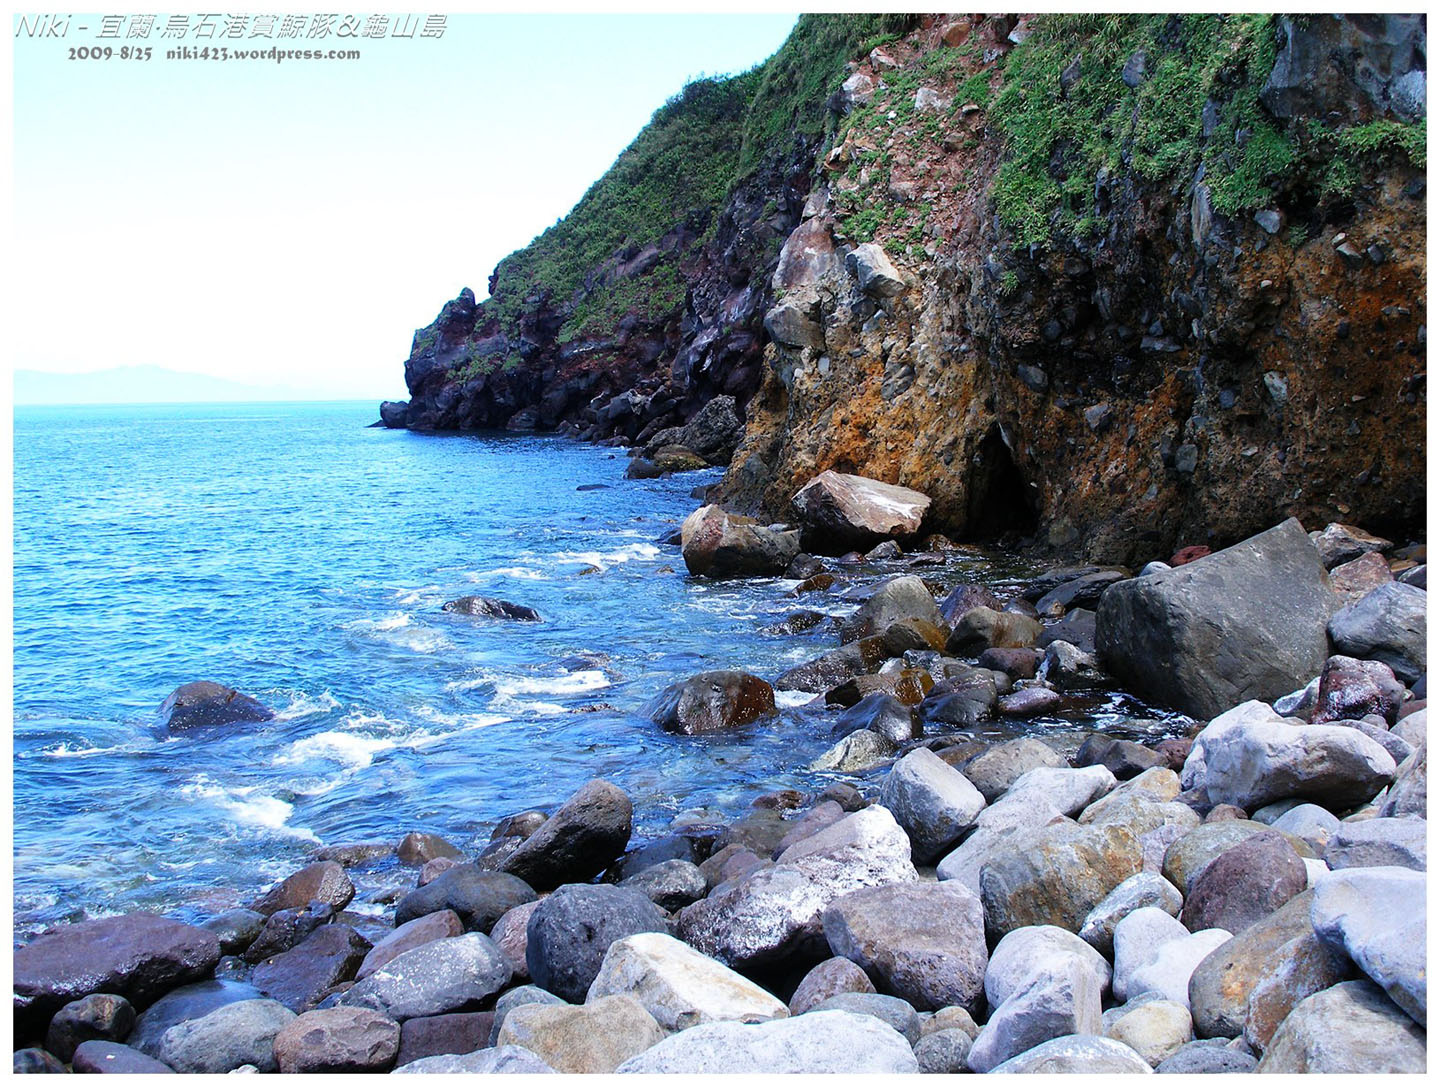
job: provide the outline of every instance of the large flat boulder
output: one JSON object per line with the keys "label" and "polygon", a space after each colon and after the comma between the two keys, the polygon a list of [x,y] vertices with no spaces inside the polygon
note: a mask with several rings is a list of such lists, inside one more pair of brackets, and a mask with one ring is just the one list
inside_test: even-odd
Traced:
{"label": "large flat boulder", "polygon": [[338,1002],[346,1006],[369,1007],[400,1023],[408,1019],[478,1009],[483,1001],[502,990],[512,977],[512,970],[501,952],[487,936],[469,932],[462,936],[433,941],[398,956],[343,993]]}
{"label": "large flat boulder", "polygon": [[1359,730],[1341,725],[1294,725],[1256,721],[1227,728],[1221,735],[1207,738],[1204,749],[1205,770],[1202,784],[1212,804],[1231,804],[1249,811],[1279,800],[1301,798],[1339,809],[1367,802],[1396,777],[1395,761],[1385,748]]}
{"label": "large flat boulder", "polygon": [[1291,519],[1248,540],[1185,565],[1112,585],[1103,593],[1097,612],[1097,648],[1106,668],[1142,694],[1198,717],[1209,718],[1251,698],[1269,701],[1302,687],[1321,671],[1328,654],[1327,626],[1338,602],[1318,553],[1298,521]]}
{"label": "large flat boulder", "polygon": [[838,554],[848,550],[866,550],[885,539],[911,536],[918,532],[931,500],[919,491],[863,477],[826,470],[805,485],[792,499],[792,507],[804,525],[806,538],[813,549]]}
{"label": "large flat boulder", "polygon": [[1426,874],[1405,868],[1375,867],[1328,872],[1317,879],[1309,914],[1317,936],[1335,951],[1343,951],[1399,1006],[1424,1028],[1427,1016],[1426,933]]}
{"label": "large flat boulder", "polygon": [[220,957],[220,940],[213,932],[148,913],[134,913],[62,926],[16,950],[12,959],[16,1024],[39,1022],[67,1004],[96,992],[121,996],[141,1008],[175,987],[210,976]]}

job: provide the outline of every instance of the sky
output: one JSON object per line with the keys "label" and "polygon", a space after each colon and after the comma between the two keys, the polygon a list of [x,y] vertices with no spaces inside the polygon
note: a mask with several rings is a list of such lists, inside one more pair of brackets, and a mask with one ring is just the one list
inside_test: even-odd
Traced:
{"label": "sky", "polygon": [[[746,70],[776,51],[795,22],[794,14],[739,15],[449,15],[439,38],[261,38],[199,40],[192,24],[183,39],[160,37],[168,16],[157,16],[148,39],[101,37],[101,17],[73,15],[64,38],[14,37],[13,132],[14,266],[10,356],[16,368],[71,373],[149,364],[325,398],[404,398],[403,365],[414,333],[466,285],[482,296],[496,262],[566,214],[665,100],[695,76]],[[216,47],[356,48],[358,61],[166,60],[166,49]],[[109,45],[110,60],[70,59],[69,50]],[[112,51],[145,43],[152,59],[121,61]]]}

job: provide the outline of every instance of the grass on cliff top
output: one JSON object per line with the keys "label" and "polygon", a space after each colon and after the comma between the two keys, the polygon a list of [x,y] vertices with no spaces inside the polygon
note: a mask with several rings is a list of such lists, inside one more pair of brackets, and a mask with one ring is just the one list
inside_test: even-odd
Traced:
{"label": "grass on cliff top", "polygon": [[844,79],[847,60],[913,25],[914,15],[804,15],[774,57],[742,75],[697,79],[666,103],[570,213],[525,247],[499,262],[494,296],[484,303],[487,317],[496,317],[510,334],[531,297],[545,292],[561,307],[575,305],[560,335],[561,342],[609,334],[622,316],[638,309],[654,320],[684,304],[684,289],[674,265],[685,253],[667,253],[661,265],[635,282],[587,283],[594,271],[621,250],[639,251],[684,224],[696,243],[713,231],[720,211],[737,186],[771,156],[786,151],[796,139],[819,140],[829,119],[825,102]]}
{"label": "grass on cliff top", "polygon": [[[1203,162],[1213,208],[1227,216],[1273,204],[1277,188],[1299,181],[1313,186],[1321,199],[1347,196],[1359,179],[1358,163],[1366,156],[1393,150],[1424,166],[1424,126],[1384,122],[1330,132],[1316,126],[1286,130],[1260,107],[1259,93],[1276,60],[1275,16],[1266,14],[1224,15],[1090,15],[1053,13],[1036,18],[1031,37],[1010,53],[990,117],[1007,137],[1009,156],[997,175],[993,193],[999,219],[1014,231],[1017,246],[1047,242],[1055,230],[1076,235],[1095,220],[1096,177],[1130,171],[1149,181],[1188,185]],[[1127,61],[1139,52],[1145,55],[1145,77],[1132,89],[1121,78]],[[1204,136],[1206,103],[1212,103],[1213,134]],[[1071,87],[1063,92],[1061,77],[1068,70]]]}

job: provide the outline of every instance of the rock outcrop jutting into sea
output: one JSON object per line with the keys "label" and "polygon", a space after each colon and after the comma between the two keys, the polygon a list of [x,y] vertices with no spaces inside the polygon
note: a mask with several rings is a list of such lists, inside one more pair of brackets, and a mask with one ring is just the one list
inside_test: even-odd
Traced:
{"label": "rock outcrop jutting into sea", "polygon": [[695,82],[666,106],[567,218],[497,267],[484,302],[467,289],[417,335],[405,372],[412,400],[384,406],[386,424],[421,429],[549,429],[632,444],[648,463],[687,450],[684,426],[717,398],[744,417],[744,433],[720,434],[692,459],[730,468],[713,499],[733,512],[782,519],[796,491],[825,468],[905,485],[931,496],[930,527],[962,540],[1016,532],[1040,545],[1106,562],[1137,563],[1190,542],[1223,547],[1293,515],[1308,525],[1344,519],[1402,537],[1423,521],[1425,373],[1425,21],[1423,16],[810,16],[771,60],[743,76]]}

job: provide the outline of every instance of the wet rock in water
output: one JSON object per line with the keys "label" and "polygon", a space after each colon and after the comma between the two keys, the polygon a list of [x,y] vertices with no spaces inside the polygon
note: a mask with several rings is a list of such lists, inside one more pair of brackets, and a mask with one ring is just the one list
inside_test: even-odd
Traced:
{"label": "wet rock in water", "polygon": [[474,932],[462,936],[434,941],[400,955],[346,991],[337,1001],[338,1005],[369,1007],[401,1022],[407,1019],[475,1009],[487,998],[502,990],[513,974],[503,955],[488,937]]}
{"label": "wet rock in water", "polygon": [[708,462],[693,451],[681,445],[669,445],[660,448],[655,454],[654,465],[662,473],[674,473],[700,470],[708,467]]}
{"label": "wet rock in water", "polygon": [[948,629],[921,618],[906,618],[890,625],[882,635],[887,649],[892,656],[900,657],[910,650],[943,652],[948,635]]}
{"label": "wet rock in water", "polygon": [[789,613],[782,621],[763,628],[762,633],[780,636],[796,635],[813,630],[829,618],[823,613],[811,610],[803,610]]}
{"label": "wet rock in water", "polygon": [[1075,758],[1076,766],[1102,765],[1111,771],[1117,779],[1125,780],[1133,778],[1147,770],[1165,765],[1162,757],[1143,745],[1130,741],[1093,734],[1081,746]]}
{"label": "wet rock in water", "polygon": [[242,952],[258,937],[265,924],[266,919],[264,915],[252,910],[237,908],[225,912],[203,922],[201,927],[215,933],[219,939],[222,955],[230,955]]}
{"label": "wet rock in water", "polygon": [[95,993],[115,993],[142,1007],[173,988],[209,975],[220,958],[220,942],[214,932],[147,913],[133,913],[58,927],[15,950],[12,961],[16,1032],[42,1028],[47,1018],[67,1004]]}
{"label": "wet rock in water", "polygon": [[886,808],[872,805],[789,847],[772,867],[759,869],[679,912],[676,934],[695,948],[739,970],[783,959],[804,947],[815,948],[822,939],[821,914],[828,904],[846,893],[871,886],[915,881],[918,877],[911,860],[909,839]]}
{"label": "wet rock in water", "polygon": [[1291,1011],[1275,1033],[1256,1071],[1263,1073],[1342,1073],[1371,1075],[1383,1073],[1423,1073],[1426,1069],[1426,1033],[1369,981],[1349,981],[1328,988],[1305,999]]}
{"label": "wet rock in water", "polygon": [[623,1062],[642,1053],[665,1037],[665,1032],[637,1000],[627,995],[611,995],[577,1007],[530,1004],[515,1009],[507,1015],[498,1037],[498,1046],[519,1045],[534,1053],[557,1072],[575,1074],[614,1072]]}
{"label": "wet rock in water", "polygon": [[313,1007],[331,987],[354,978],[355,972],[371,948],[371,944],[347,925],[331,924],[318,929],[296,947],[258,965],[252,975],[251,981],[260,992],[297,1012]]}
{"label": "wet rock in water", "polygon": [[930,591],[921,579],[912,575],[906,575],[883,582],[844,624],[844,637],[848,641],[876,635],[884,635],[892,625],[910,619],[920,620],[937,629],[943,621],[938,607]]}
{"label": "wet rock in water", "polygon": [[703,1023],[723,1021],[756,1022],[788,1016],[787,1006],[746,978],[663,932],[634,934],[611,943],[586,997],[587,1004],[608,996],[624,994],[636,999],[666,1032],[684,1030]]}
{"label": "wet rock in water", "polygon": [[1103,1074],[1152,1072],[1150,1066],[1128,1046],[1097,1034],[1075,1034],[1051,1039],[989,1070],[995,1073],[1020,1074]]}
{"label": "wet rock in water", "polygon": [[1046,618],[1061,618],[1070,609],[1079,607],[1092,608],[1097,604],[1105,589],[1119,581],[1126,580],[1130,575],[1125,571],[1114,569],[1096,571],[1062,583],[1044,594],[1035,601],[1037,615]]}
{"label": "wet rock in water", "polygon": [[460,936],[464,931],[464,925],[454,911],[447,908],[432,912],[401,923],[388,935],[377,942],[365,956],[355,973],[355,980],[362,980],[398,955],[434,940]]}
{"label": "wet rock in water", "polygon": [[532,622],[542,621],[541,616],[533,608],[498,599],[481,596],[466,596],[444,603],[442,610],[447,612],[475,617],[483,617]]}
{"label": "wet rock in water", "polygon": [[873,993],[877,990],[869,977],[860,967],[847,958],[835,956],[818,964],[808,972],[797,987],[789,1004],[790,1015],[800,1015],[808,1012],[832,997],[845,993]]}
{"label": "wet rock in water", "polygon": [[865,550],[887,538],[903,538],[917,533],[931,500],[918,491],[856,475],[849,475],[827,470],[805,485],[792,499],[792,508],[805,527],[806,538],[815,542],[814,550],[835,554],[852,549]]}
{"label": "wet rock in water", "polygon": [[1003,672],[1013,679],[1032,679],[1036,675],[1042,656],[1033,649],[1012,649],[990,648],[981,653],[977,662],[980,668]]}
{"label": "wet rock in water", "polygon": [[573,885],[562,886],[541,902],[528,921],[526,954],[529,973],[535,984],[571,1002],[583,1001],[609,946],[617,940],[641,932],[667,932],[666,916],[642,892],[611,885]]}
{"label": "wet rock in water", "polygon": [[1353,526],[1333,521],[1323,529],[1310,533],[1310,538],[1320,555],[1327,570],[1359,558],[1366,553],[1380,553],[1390,550],[1394,545],[1389,541]]}
{"label": "wet rock in water", "polygon": [[449,869],[424,886],[408,894],[397,904],[395,918],[397,926],[443,910],[452,911],[467,931],[488,932],[506,911],[535,899],[537,894],[525,881],[509,873],[485,871],[472,863]]}
{"label": "wet rock in water", "polygon": [[825,704],[849,707],[854,705],[867,695],[878,691],[887,692],[907,706],[915,706],[922,702],[935,685],[933,678],[928,672],[918,668],[902,668],[882,672],[876,675],[854,677],[825,692]]}
{"label": "wet rock in water", "polygon": [[681,528],[683,558],[690,574],[716,577],[781,575],[800,552],[800,535],[798,531],[765,525],[751,518],[729,512],[716,505],[706,505],[688,515]]}
{"label": "wet rock in water", "polygon": [[624,478],[634,480],[655,479],[659,478],[664,474],[662,469],[655,463],[642,456],[636,456],[629,463],[624,474]]}
{"label": "wet rock in water", "polygon": [[398,1052],[394,1062],[397,1068],[418,1060],[441,1055],[461,1055],[487,1048],[491,1043],[491,1030],[495,1017],[494,1012],[468,1012],[407,1019],[401,1026]]}
{"label": "wet rock in water", "polygon": [[[456,858],[446,857],[439,857],[427,862],[423,865],[417,878],[417,887],[424,887],[435,881],[440,876],[451,869],[461,866],[462,861]],[[486,849],[476,861],[478,865],[481,859],[489,861],[502,846],[492,843],[492,847]],[[502,843],[512,842],[518,847],[518,840],[512,839],[504,839]],[[485,870],[494,870],[487,865]]]}
{"label": "wet rock in water", "polygon": [[63,1061],[69,1061],[80,1044],[92,1040],[119,1042],[129,1035],[136,1021],[136,1013],[131,1003],[121,996],[97,993],[65,1005],[51,1020],[45,1038],[45,1049]]}
{"label": "wet rock in water", "polygon": [[1249,698],[1274,699],[1301,686],[1320,671],[1328,654],[1326,627],[1337,602],[1318,555],[1297,521],[1292,520],[1189,565],[1111,586],[1102,597],[1097,613],[1097,647],[1105,668],[1141,693],[1197,716],[1212,717]]}
{"label": "wet rock in water", "polygon": [[776,689],[805,691],[811,693],[823,693],[850,678],[874,672],[887,660],[889,654],[882,637],[869,637],[850,643],[810,661],[805,662],[788,670],[777,678],[774,685]]}
{"label": "wet rock in water", "polygon": [[1136,910],[1147,907],[1157,908],[1174,918],[1179,916],[1183,903],[1182,895],[1170,882],[1155,872],[1142,871],[1119,884],[1089,912],[1079,931],[1079,937],[1103,955],[1113,956],[1114,930],[1121,920]]}
{"label": "wet rock in water", "polygon": [[503,869],[523,880],[537,891],[551,890],[562,883],[588,880],[602,871],[624,852],[631,833],[632,805],[625,793],[610,783],[597,778],[583,786],[504,862]]}
{"label": "wet rock in water", "polygon": [[1352,657],[1381,661],[1390,667],[1397,678],[1408,685],[1416,682],[1426,671],[1426,591],[1406,584],[1394,582],[1380,586],[1356,602],[1338,611],[1330,621],[1329,634],[1339,652]]}
{"label": "wet rock in water", "polygon": [[1377,714],[1393,725],[1406,694],[1405,689],[1396,679],[1391,669],[1380,661],[1368,661],[1337,655],[1328,658],[1320,677],[1316,706],[1310,718],[1311,723],[1318,724],[1341,720],[1359,720],[1369,714]]}
{"label": "wet rock in water", "polygon": [[917,748],[894,765],[882,784],[879,801],[891,811],[910,838],[915,859],[920,863],[932,863],[948,851],[973,824],[986,802],[976,787],[963,775],[926,748]]}
{"label": "wet rock in water", "polygon": [[867,729],[849,734],[813,761],[808,768],[813,771],[830,770],[845,773],[859,772],[886,764],[895,752],[896,746],[889,738]]}
{"label": "wet rock in water", "polygon": [[274,1040],[281,1030],[296,1018],[295,1013],[275,1000],[248,999],[222,1005],[197,1018],[183,1020],[165,1031],[146,1052],[181,1074],[209,1074],[226,1073],[248,1064],[263,1072],[275,1072]]}
{"label": "wet rock in water", "polygon": [[1062,824],[1041,829],[1017,844],[1012,853],[991,858],[980,871],[980,889],[985,908],[987,933],[996,940],[1013,929],[1035,924],[1054,924],[1075,933],[1090,911],[1123,880],[1142,870],[1142,855],[1139,840],[1123,827],[1086,827]]}
{"label": "wet rock in water", "polygon": [[75,1073],[86,1074],[128,1074],[133,1075],[174,1074],[173,1068],[126,1045],[105,1041],[96,1040],[82,1043],[73,1054],[72,1068]]}
{"label": "wet rock in water", "polygon": [[274,1039],[275,1060],[281,1073],[352,1073],[388,1071],[395,1061],[399,1048],[401,1027],[396,1022],[372,1010],[363,1008],[332,1008],[307,1012],[286,1025]]}
{"label": "wet rock in water", "polygon": [[1023,737],[993,747],[964,766],[963,773],[976,787],[988,803],[993,803],[1025,773],[1038,767],[1068,768],[1068,763],[1054,749],[1038,740],[1028,737]]}
{"label": "wet rock in water", "polygon": [[1228,849],[1209,864],[1190,882],[1180,920],[1191,932],[1219,928],[1237,934],[1272,913],[1306,888],[1308,882],[1305,864],[1281,834],[1257,834]]}
{"label": "wet rock in water", "polygon": [[316,902],[304,909],[284,909],[276,911],[267,918],[260,933],[246,948],[241,956],[246,963],[255,964],[291,949],[298,945],[317,929],[333,920],[335,913],[334,908],[321,902]]}
{"label": "wet rock in water", "polygon": [[701,673],[668,686],[645,707],[643,713],[667,732],[694,735],[728,731],[775,712],[774,692],[770,684],[756,676],[738,671],[719,670]]}
{"label": "wet rock in water", "polygon": [[791,591],[790,596],[799,596],[807,593],[827,591],[834,586],[835,582],[833,575],[821,571],[804,579]]}
{"label": "wet rock in water", "polygon": [[235,723],[272,721],[274,713],[255,699],[227,686],[209,681],[196,681],[179,686],[161,704],[159,712],[163,722],[172,732]]}
{"label": "wet rock in water", "polygon": [[440,836],[422,832],[410,832],[404,837],[396,848],[396,854],[401,864],[409,866],[421,866],[437,858],[449,858],[460,859],[464,856],[461,850]]}
{"label": "wet rock in water", "polygon": [[772,1075],[813,1073],[882,1074],[916,1073],[918,1065],[906,1037],[873,1016],[832,1009],[758,1024],[708,1023],[673,1035],[619,1067],[620,1073],[679,1074],[727,1073]]}
{"label": "wet rock in water", "polygon": [[696,864],[675,858],[650,866],[623,880],[621,886],[630,887],[641,892],[664,911],[672,912],[703,897],[707,890],[707,879]]}
{"label": "wet rock in water", "polygon": [[996,704],[997,711],[1004,716],[1021,717],[1031,717],[1040,716],[1055,710],[1064,702],[1063,696],[1047,687],[1041,686],[1031,686],[1014,691],[998,698]]}
{"label": "wet rock in water", "polygon": [[1039,674],[1050,686],[1063,691],[1090,690],[1104,685],[1107,678],[1093,655],[1085,652],[1062,640],[1051,641],[1045,648],[1043,663]]}
{"label": "wet rock in water", "polygon": [[903,557],[903,552],[897,543],[892,540],[885,540],[865,553],[863,557],[866,562],[877,562],[891,560],[897,560]]}
{"label": "wet rock in water", "polygon": [[355,889],[342,867],[333,861],[322,861],[307,866],[284,880],[251,905],[252,910],[268,916],[280,910],[306,908],[311,902],[320,902],[341,911],[354,897]]}
{"label": "wet rock in water", "polygon": [[956,1005],[979,1013],[988,958],[985,950],[983,914],[979,898],[971,889],[955,881],[940,883],[904,883],[855,891],[832,902],[821,915],[829,950],[858,964],[885,992],[900,997],[922,1011]]}
{"label": "wet rock in water", "polygon": [[311,861],[333,861],[346,868],[356,867],[391,856],[395,851],[395,847],[390,842],[365,842],[345,843],[322,847],[311,855]]}
{"label": "wet rock in water", "polygon": [[1422,1026],[1426,1026],[1427,1006],[1426,951],[1426,874],[1396,867],[1354,869],[1326,873],[1316,880],[1309,914],[1317,936],[1331,948],[1344,953],[1403,1010]]}
{"label": "wet rock in water", "polygon": [[864,729],[879,733],[898,745],[918,736],[919,732],[916,726],[914,711],[886,691],[876,691],[867,695],[839,715],[832,730],[833,735],[845,736]]}
{"label": "wet rock in water", "polygon": [[1000,613],[1005,607],[990,589],[980,585],[962,583],[952,590],[940,604],[941,615],[945,623],[953,626],[960,616],[977,607],[984,607]]}
{"label": "wet rock in water", "polygon": [[939,728],[969,728],[989,716],[997,701],[997,687],[994,674],[978,668],[962,671],[947,665],[948,677],[936,683],[925,696],[917,711],[927,725]]}
{"label": "wet rock in water", "polygon": [[976,607],[957,617],[947,643],[947,652],[961,656],[977,656],[989,648],[1033,648],[1044,629],[1036,619],[1010,612],[996,611],[987,607]]}
{"label": "wet rock in water", "polygon": [[1427,870],[1427,821],[1422,818],[1372,818],[1361,822],[1340,822],[1325,847],[1324,860],[1331,870],[1370,867],[1402,867],[1422,872]]}

